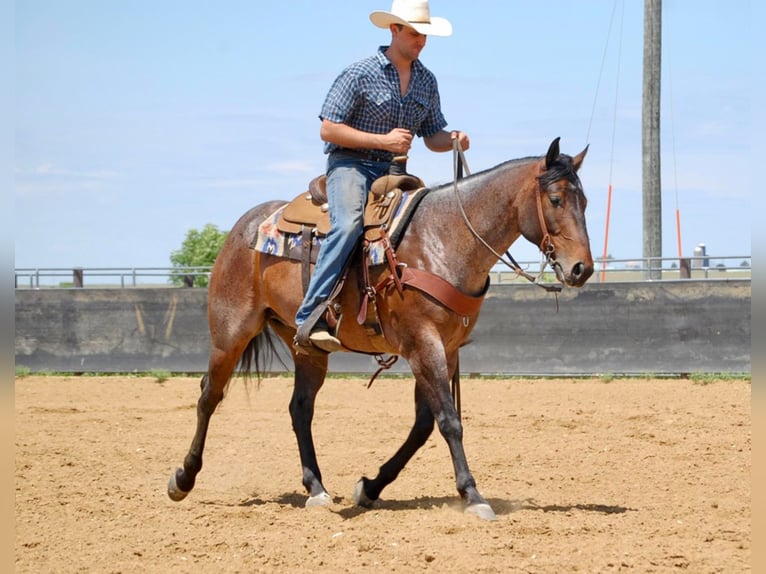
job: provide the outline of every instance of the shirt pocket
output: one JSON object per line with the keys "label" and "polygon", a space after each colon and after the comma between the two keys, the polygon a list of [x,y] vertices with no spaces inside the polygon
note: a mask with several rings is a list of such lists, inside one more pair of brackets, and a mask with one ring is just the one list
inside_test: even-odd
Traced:
{"label": "shirt pocket", "polygon": [[370,121],[372,122],[382,130],[389,130],[393,128],[398,121],[398,114],[397,105],[390,91],[370,91],[365,94],[365,107],[369,116]]}
{"label": "shirt pocket", "polygon": [[427,97],[416,95],[415,96],[408,98],[405,107],[406,120],[410,125],[413,133],[420,133],[423,123],[427,120],[429,113],[431,104]]}

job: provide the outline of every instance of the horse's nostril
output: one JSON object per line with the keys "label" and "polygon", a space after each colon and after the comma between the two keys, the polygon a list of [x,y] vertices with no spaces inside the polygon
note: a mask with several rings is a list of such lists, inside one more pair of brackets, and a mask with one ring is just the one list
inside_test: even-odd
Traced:
{"label": "horse's nostril", "polygon": [[571,272],[571,280],[579,284],[584,284],[593,273],[593,269],[592,265],[588,265],[581,261],[573,265]]}

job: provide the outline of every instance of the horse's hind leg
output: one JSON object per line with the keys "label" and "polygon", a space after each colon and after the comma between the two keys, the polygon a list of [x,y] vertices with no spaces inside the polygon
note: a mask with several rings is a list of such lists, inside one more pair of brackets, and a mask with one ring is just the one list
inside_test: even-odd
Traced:
{"label": "horse's hind leg", "polygon": [[[263,271],[259,254],[250,248],[258,224],[278,207],[279,203],[274,202],[253,208],[240,218],[229,233],[217,257],[211,274],[208,292],[208,328],[210,335],[210,352],[207,374],[201,379],[201,392],[197,405],[197,426],[191,445],[182,466],[173,473],[168,484],[168,494],[172,500],[182,500],[194,486],[196,478],[202,467],[202,456],[211,416],[222,399],[233,372],[246,349],[257,356],[265,325],[267,305],[263,296],[267,286],[262,279]],[[243,367],[249,366],[249,361],[245,360]]]}
{"label": "horse's hind leg", "polygon": [[182,468],[178,468],[171,476],[168,485],[168,496],[175,501],[179,501],[184,499],[194,486],[196,478],[202,467],[202,457],[210,419],[216,408],[223,398],[225,389],[241,352],[232,352],[228,353],[218,350],[212,350],[208,373],[203,376],[200,383],[201,392],[197,405],[197,421],[196,430],[189,450],[184,460]]}
{"label": "horse's hind leg", "polygon": [[329,505],[332,501],[323,484],[317,460],[311,427],[313,420],[316,396],[324,382],[327,370],[328,360],[328,355],[294,355],[295,361],[295,380],[293,392],[289,407],[293,429],[297,439],[302,469],[302,482],[309,496],[306,502],[307,507]]}
{"label": "horse's hind leg", "polygon": [[363,476],[355,485],[354,498],[357,505],[369,508],[379,497],[382,490],[396,479],[401,471],[420,447],[424,445],[434,429],[434,420],[433,413],[416,385],[415,394],[416,416],[414,424],[406,440],[393,457],[381,466],[377,475],[373,480]]}

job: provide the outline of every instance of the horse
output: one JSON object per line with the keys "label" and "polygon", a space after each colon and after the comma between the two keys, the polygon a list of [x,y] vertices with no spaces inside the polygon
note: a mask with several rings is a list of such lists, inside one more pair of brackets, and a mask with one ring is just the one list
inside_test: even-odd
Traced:
{"label": "horse", "polygon": [[[348,283],[334,301],[342,317],[355,317],[364,298],[370,295],[379,319],[380,333],[373,333],[353,320],[345,320],[339,336],[347,351],[406,358],[415,379],[415,420],[407,438],[394,455],[380,467],[376,478],[362,477],[354,487],[354,503],[370,508],[432,433],[435,424],[448,445],[454,469],[457,490],[463,502],[464,512],[490,521],[496,518],[493,509],[479,492],[468,465],[462,441],[463,426],[449,385],[458,368],[459,349],[466,343],[478,319],[482,298],[489,285],[489,273],[502,253],[521,236],[539,247],[554,271],[559,286],[581,287],[594,271],[584,213],[587,201],[577,173],[589,147],[573,157],[560,153],[557,137],[544,155],[515,159],[430,189],[417,207],[395,250],[396,266],[382,264],[368,268],[371,284],[379,287],[371,295]],[[210,420],[224,394],[236,368],[247,376],[253,369],[261,376],[262,361],[275,351],[273,333],[291,350],[294,367],[294,384],[289,410],[302,464],[302,483],[307,495],[305,506],[329,506],[333,501],[323,485],[312,434],[315,399],[326,377],[329,353],[300,353],[293,344],[296,331],[294,317],[303,297],[300,262],[256,251],[251,247],[260,223],[286,202],[274,200],[254,207],[241,216],[228,234],[211,271],[208,295],[210,346],[208,369],[200,381],[196,431],[182,466],[172,472],[167,488],[170,499],[180,501],[191,491],[202,466],[202,457]],[[408,270],[421,270],[461,298],[478,303],[465,306],[445,304],[445,298],[407,284],[399,275]]]}

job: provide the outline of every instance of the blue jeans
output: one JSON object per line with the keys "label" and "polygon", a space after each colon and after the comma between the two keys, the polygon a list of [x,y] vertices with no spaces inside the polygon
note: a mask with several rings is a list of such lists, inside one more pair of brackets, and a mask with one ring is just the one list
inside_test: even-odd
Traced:
{"label": "blue jeans", "polygon": [[366,160],[344,154],[342,151],[336,151],[329,156],[327,164],[327,190],[331,228],[327,235],[323,240],[308,288],[303,301],[296,314],[296,326],[300,326],[317,306],[328,298],[347,261],[360,239],[363,232],[363,218],[368,192],[373,181],[389,171],[390,162]]}

